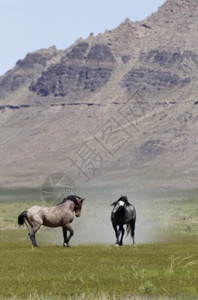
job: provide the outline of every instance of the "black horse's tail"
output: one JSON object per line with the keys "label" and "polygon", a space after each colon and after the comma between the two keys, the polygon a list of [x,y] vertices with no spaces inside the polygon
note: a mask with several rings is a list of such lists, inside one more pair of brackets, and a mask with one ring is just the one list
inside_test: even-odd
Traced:
{"label": "black horse's tail", "polygon": [[134,218],[131,222],[127,223],[127,229],[126,227],[127,233],[128,236],[129,232],[131,236],[133,241],[133,244],[135,244],[135,226],[136,218]]}
{"label": "black horse's tail", "polygon": [[127,230],[127,237],[132,231],[132,223],[127,223],[126,232]]}
{"label": "black horse's tail", "polygon": [[127,232],[127,237],[130,233],[133,239],[134,238],[135,228],[135,226],[136,218],[135,218],[128,223],[127,224],[126,230]]}
{"label": "black horse's tail", "polygon": [[26,217],[27,213],[27,211],[23,211],[18,217],[18,225],[22,226],[23,224],[24,226],[24,218]]}

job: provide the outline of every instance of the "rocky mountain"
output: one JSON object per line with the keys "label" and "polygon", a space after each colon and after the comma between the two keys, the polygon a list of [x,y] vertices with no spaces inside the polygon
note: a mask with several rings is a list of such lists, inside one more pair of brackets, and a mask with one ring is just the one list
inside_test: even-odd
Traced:
{"label": "rocky mountain", "polygon": [[160,189],[197,187],[198,158],[198,95],[198,4],[196,0],[167,0],[156,13],[142,21],[133,23],[128,18],[116,28],[95,36],[91,34],[86,40],[80,38],[67,50],[57,50],[54,46],[48,49],[43,49],[27,54],[25,58],[17,62],[15,67],[0,78],[0,141],[1,157],[0,166],[1,170],[0,181],[3,186],[39,186],[51,173],[68,174],[78,184],[89,184],[110,183],[127,184],[135,189],[156,188]]}

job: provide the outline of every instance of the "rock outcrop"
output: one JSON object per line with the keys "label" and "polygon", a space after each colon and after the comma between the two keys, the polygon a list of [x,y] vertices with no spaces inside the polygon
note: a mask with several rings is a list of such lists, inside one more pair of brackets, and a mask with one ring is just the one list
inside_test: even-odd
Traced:
{"label": "rock outcrop", "polygon": [[43,72],[41,76],[34,82],[30,86],[30,90],[37,93],[38,95],[43,96],[53,95],[55,96],[70,96],[75,94],[74,98],[78,96],[79,91],[82,98],[83,95],[82,92],[94,92],[106,84],[110,78],[114,68],[115,60],[112,53],[110,49],[107,45],[101,44],[96,44],[90,47],[89,43],[81,43],[76,46],[68,53],[62,58],[59,64],[53,65]]}
{"label": "rock outcrop", "polygon": [[128,18],[116,28],[95,36],[91,34],[86,40],[79,39],[68,49],[58,50],[54,47],[30,53],[22,60],[18,60],[15,67],[0,78],[0,135],[1,167],[0,182],[4,185],[39,185],[44,178],[55,172],[66,173],[81,183],[96,179],[96,183],[101,182],[111,182],[113,187],[122,181],[135,188],[174,186],[180,187],[197,187],[198,153],[198,104],[198,0],[167,0],[156,13],[142,21],[133,23]]}

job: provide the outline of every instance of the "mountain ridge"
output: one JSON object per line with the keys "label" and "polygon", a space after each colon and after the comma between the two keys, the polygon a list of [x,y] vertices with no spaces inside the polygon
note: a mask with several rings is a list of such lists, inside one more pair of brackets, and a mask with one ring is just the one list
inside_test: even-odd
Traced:
{"label": "mountain ridge", "polygon": [[[15,67],[0,78],[1,150],[4,159],[1,163],[2,174],[0,180],[3,185],[39,185],[46,176],[57,172],[68,173],[78,182],[110,182],[116,180],[121,176],[123,182],[132,182],[140,189],[146,186],[180,186],[196,187],[197,173],[197,132],[198,124],[197,85],[198,47],[197,43],[198,29],[198,5],[195,0],[168,0],[153,14],[142,21],[131,22],[128,18],[116,28],[95,36],[91,34],[87,39],[79,39],[70,47],[64,50],[57,50],[55,46],[30,53],[22,60],[18,60]],[[82,152],[85,156],[82,160]]]}

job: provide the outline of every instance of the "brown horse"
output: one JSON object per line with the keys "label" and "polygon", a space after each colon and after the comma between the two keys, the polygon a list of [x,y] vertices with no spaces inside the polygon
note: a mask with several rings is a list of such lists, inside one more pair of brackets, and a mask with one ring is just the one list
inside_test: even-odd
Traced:
{"label": "brown horse", "polygon": [[[29,236],[34,247],[38,247],[35,237],[36,233],[42,225],[48,227],[57,227],[61,226],[63,231],[63,237],[64,239],[63,246],[69,246],[69,242],[74,233],[73,228],[72,230],[71,224],[74,218],[74,212],[76,217],[80,217],[83,201],[85,199],[74,195],[64,198],[62,202],[57,205],[53,207],[48,207],[34,206],[30,208],[26,211],[23,211],[18,217],[18,223],[20,226],[24,224],[25,218],[31,227],[31,231],[29,232]],[[69,235],[67,238],[67,231],[69,231]]]}

